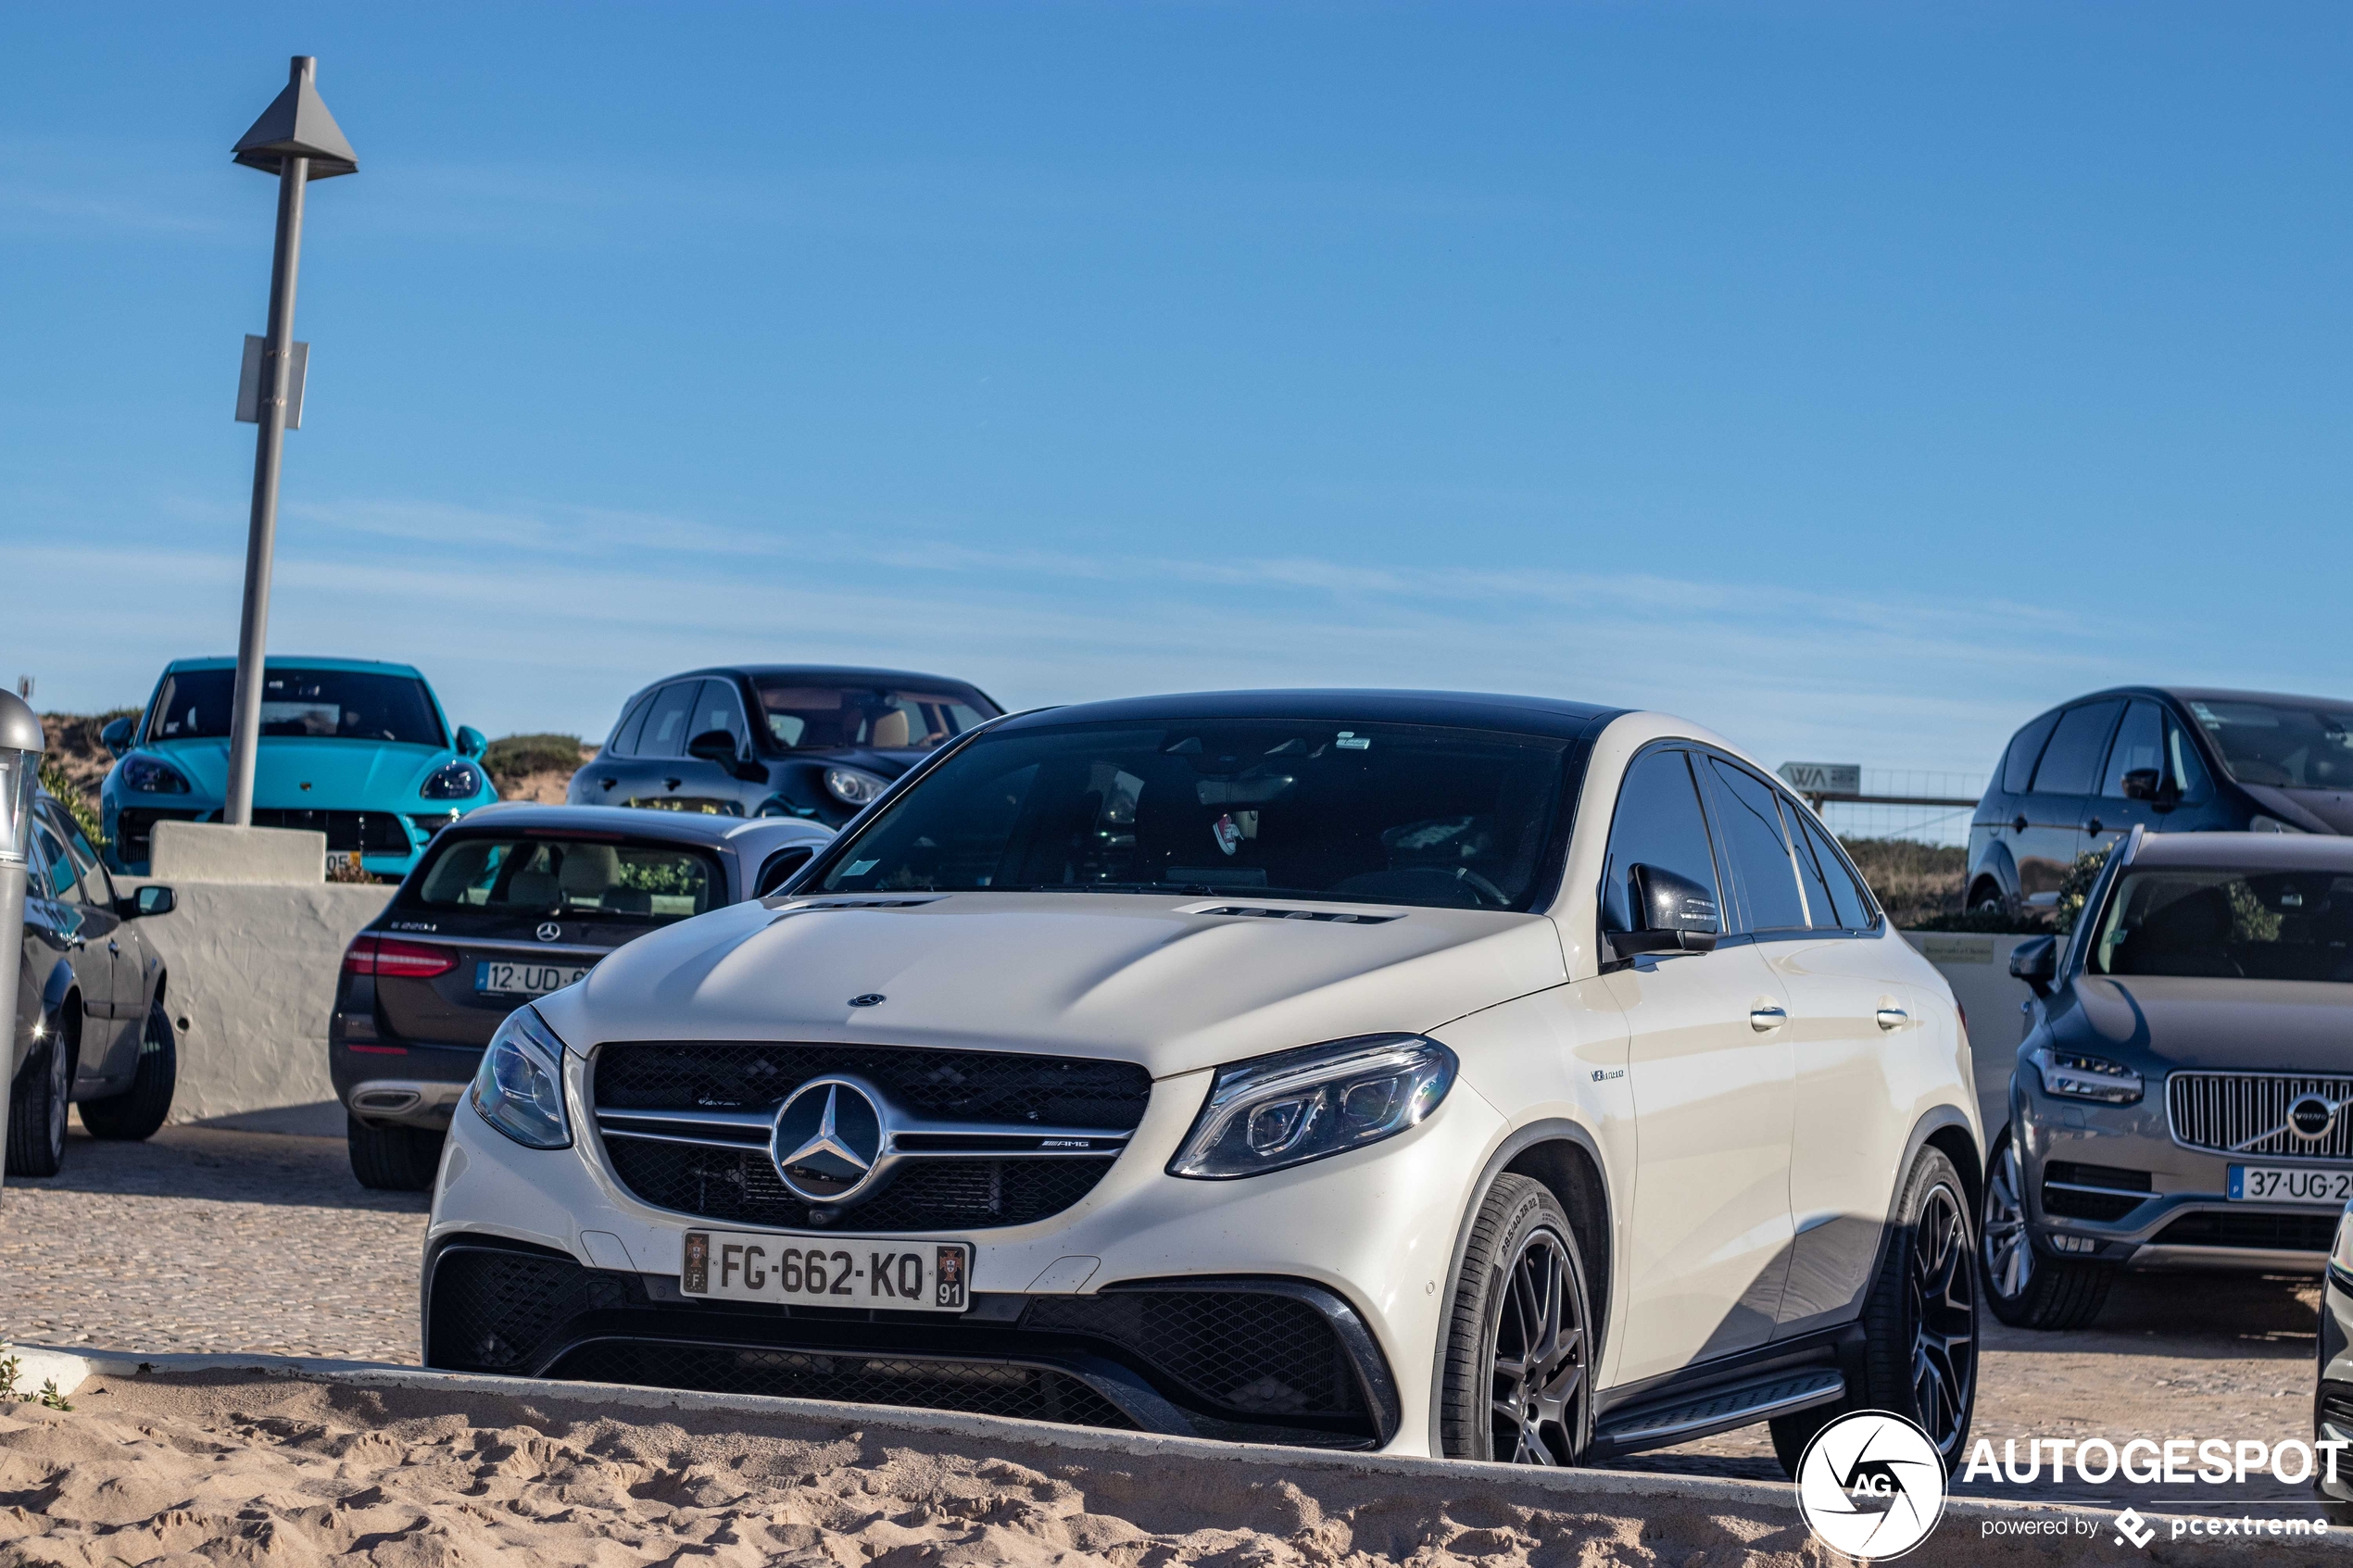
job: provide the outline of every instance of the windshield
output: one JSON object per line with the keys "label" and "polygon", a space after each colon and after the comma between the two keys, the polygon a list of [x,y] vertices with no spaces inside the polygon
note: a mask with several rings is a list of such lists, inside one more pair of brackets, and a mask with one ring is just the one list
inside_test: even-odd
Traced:
{"label": "windshield", "polygon": [[400,902],[409,907],[510,912],[520,918],[562,916],[661,923],[697,915],[724,900],[723,873],[708,853],[676,845],[531,834],[454,836],[447,832],[435,841],[418,874],[409,878]]}
{"label": "windshield", "polygon": [[1563,784],[1565,740],[1414,725],[1240,721],[1176,721],[992,733],[950,759],[859,834],[823,883],[826,890],[1059,890],[1160,893],[1246,893],[1440,907],[1525,909],[1540,884]]}
{"label": "windshield", "polygon": [[2322,871],[2250,871],[2197,868],[2127,870],[2108,905],[2085,963],[2094,974],[2197,976],[2353,983],[2353,877]]}
{"label": "windshield", "polygon": [[[385,741],[441,747],[448,744],[425,684],[415,676],[267,666],[258,726],[262,737],[295,736]],[[152,742],[229,735],[234,671],[219,669],[178,671],[165,677],[145,737]]]}
{"label": "windshield", "polygon": [[2221,753],[2228,771],[2241,783],[2273,786],[2342,789],[2353,785],[2353,709],[2233,699],[2190,700],[2185,704]]}
{"label": "windshield", "polygon": [[805,684],[784,677],[754,677],[753,684],[767,731],[776,746],[787,749],[822,749],[859,746],[890,749],[929,750],[995,716],[998,710],[975,691],[965,687],[902,688]]}

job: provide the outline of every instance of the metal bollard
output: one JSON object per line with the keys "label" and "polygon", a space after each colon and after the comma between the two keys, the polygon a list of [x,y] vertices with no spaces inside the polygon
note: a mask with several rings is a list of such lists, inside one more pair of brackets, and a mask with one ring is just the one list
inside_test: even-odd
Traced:
{"label": "metal bollard", "polygon": [[0,1137],[4,1137],[9,1116],[9,1098],[18,1060],[17,1041],[25,1032],[19,1015],[19,975],[23,966],[22,932],[31,811],[45,740],[41,721],[24,701],[0,690],[0,1030],[5,1030],[8,1046],[0,1077]]}

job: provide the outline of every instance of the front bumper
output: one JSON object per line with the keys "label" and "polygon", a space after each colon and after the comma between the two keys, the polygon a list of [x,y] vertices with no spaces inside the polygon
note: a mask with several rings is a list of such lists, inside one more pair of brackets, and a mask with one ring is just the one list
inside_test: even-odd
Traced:
{"label": "front bumper", "polygon": [[[535,1335],[494,1329],[509,1366],[664,1384],[711,1384],[952,1408],[988,1408],[997,1378],[1031,1385],[1061,1379],[1117,1413],[1103,1424],[1427,1453],[1442,1291],[1471,1179],[1504,1127],[1493,1109],[1465,1084],[1421,1126],[1370,1148],[1241,1181],[1202,1182],[1168,1177],[1164,1168],[1206,1095],[1206,1072],[1158,1082],[1130,1145],[1084,1199],[1034,1224],[923,1234],[974,1243],[973,1311],[955,1316],[688,1303],[676,1288],[687,1230],[767,1228],[713,1222],[646,1205],[613,1180],[593,1124],[575,1120],[572,1148],[527,1150],[485,1125],[467,1102],[457,1107],[428,1228],[425,1312],[429,1364],[483,1364],[484,1336],[451,1327],[444,1261],[453,1248],[525,1245],[552,1268],[580,1268]],[[1282,1365],[1239,1351],[1218,1361],[1232,1376],[1170,1367],[1160,1347],[1185,1337],[1184,1313],[1252,1313],[1290,1317]],[[1359,1391],[1348,1411],[1302,1404],[1301,1367],[1322,1367],[1320,1387]],[[1146,1297],[1158,1326],[1126,1339],[1086,1313],[1143,1312]],[[574,1109],[587,1103],[585,1063],[566,1058],[567,1098]],[[522,1289],[517,1300],[551,1299],[547,1290]],[[1307,1333],[1304,1302],[1326,1326]],[[853,1210],[838,1229],[858,1235]]]}
{"label": "front bumper", "polygon": [[2011,1084],[2011,1126],[2019,1146],[2031,1235],[2039,1257],[2062,1261],[2098,1261],[2133,1268],[2311,1274],[2320,1273],[2336,1227],[2337,1206],[2231,1201],[2229,1170],[2233,1164],[2296,1165],[2320,1171],[2353,1170],[2353,1162],[2216,1154],[2185,1147],[2172,1138],[2161,1080],[2153,1080],[2142,1102],[2123,1107],[2062,1099],[2044,1094],[2032,1070],[2021,1070]]}

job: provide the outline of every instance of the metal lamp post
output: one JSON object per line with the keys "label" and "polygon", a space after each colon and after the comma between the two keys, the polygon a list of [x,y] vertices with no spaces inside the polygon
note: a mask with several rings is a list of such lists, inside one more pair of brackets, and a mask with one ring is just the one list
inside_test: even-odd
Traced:
{"label": "metal lamp post", "polygon": [[0,1131],[7,1124],[9,1085],[13,1076],[19,971],[22,964],[22,918],[27,884],[31,810],[45,739],[40,720],[23,700],[0,690],[0,1041],[6,1048],[0,1052]]}
{"label": "metal lamp post", "polygon": [[357,157],[315,90],[315,57],[294,56],[287,86],[233,148],[234,162],[278,175],[280,185],[267,332],[259,346],[255,419],[258,428],[241,623],[232,710],[229,764],[221,822],[249,826],[264,675],[264,654],[283,444],[291,400],[298,409],[297,349],[292,335],[305,193],[308,182],[357,172]]}

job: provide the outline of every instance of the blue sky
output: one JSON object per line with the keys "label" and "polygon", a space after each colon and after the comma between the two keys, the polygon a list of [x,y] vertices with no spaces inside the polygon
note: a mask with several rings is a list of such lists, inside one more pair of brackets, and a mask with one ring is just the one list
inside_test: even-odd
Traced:
{"label": "blue sky", "polygon": [[625,692],[667,671],[722,659],[894,663],[969,675],[1012,706],[1194,686],[1374,684],[1517,690],[1671,709],[1761,755],[1982,771],[2020,719],[2079,690],[2140,678],[2353,693],[2342,635],[2353,252],[2346,9],[2144,5],[408,6],[13,7],[0,14],[0,519],[21,584],[0,631],[0,677],[35,674],[39,706],[72,709],[142,700],[166,658],[233,648],[253,433],[231,420],[241,334],[262,328],[274,185],[226,156],[305,51],[363,169],[312,190],[296,331],[314,344],[306,428],[290,437],[271,649],[410,659],[463,722],[602,734]]}

